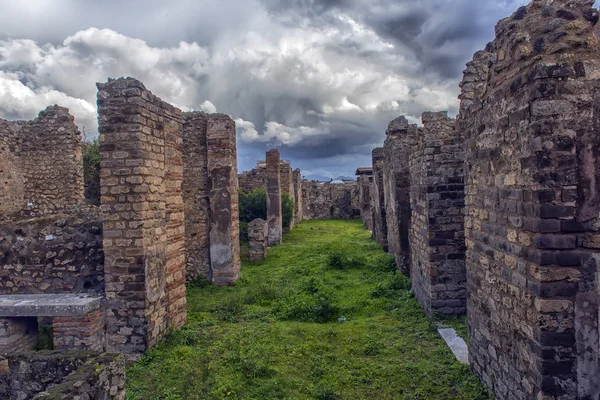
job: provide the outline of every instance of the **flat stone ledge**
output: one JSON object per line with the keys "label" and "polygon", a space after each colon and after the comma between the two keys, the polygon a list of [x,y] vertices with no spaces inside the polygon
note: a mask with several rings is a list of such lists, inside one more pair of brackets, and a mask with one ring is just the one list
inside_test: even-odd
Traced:
{"label": "flat stone ledge", "polygon": [[445,341],[459,362],[465,364],[469,364],[468,348],[464,340],[459,336],[457,334],[455,330],[451,328],[441,328],[437,331]]}
{"label": "flat stone ledge", "polygon": [[29,295],[0,295],[0,317],[82,317],[101,308],[101,297],[94,297],[82,294],[31,294]]}

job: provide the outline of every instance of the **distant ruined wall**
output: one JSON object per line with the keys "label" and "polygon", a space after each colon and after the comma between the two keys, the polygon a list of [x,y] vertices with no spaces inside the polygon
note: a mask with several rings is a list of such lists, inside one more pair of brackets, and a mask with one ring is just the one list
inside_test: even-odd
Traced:
{"label": "distant ruined wall", "polygon": [[104,260],[102,240],[102,218],[97,209],[90,207],[90,210],[82,210],[71,215],[62,214],[18,221],[0,222],[0,294],[67,293],[87,293],[104,294]]}
{"label": "distant ruined wall", "polygon": [[303,218],[308,220],[323,219],[351,219],[358,218],[360,212],[358,208],[358,187],[356,182],[351,183],[339,184],[321,183],[314,181],[306,181],[303,191],[303,203],[304,207],[303,214]]}
{"label": "distant ruined wall", "polygon": [[101,160],[101,207],[104,213],[105,291],[107,302],[106,320],[107,326],[107,350],[129,354],[141,353],[166,335],[170,327],[177,328],[185,322],[185,288],[183,276],[184,260],[184,236],[183,201],[181,193],[181,183],[183,172],[181,149],[182,137],[182,116],[180,110],[164,102],[149,92],[142,83],[132,78],[120,79],[98,85],[98,104]]}
{"label": "distant ruined wall", "polygon": [[66,208],[84,203],[83,187],[83,173],[81,135],[68,109],[54,105],[47,107],[34,120],[12,122],[0,120],[0,179],[2,191],[0,191],[0,218],[12,217],[11,214],[20,214],[26,216],[39,216],[56,213]]}
{"label": "distant ruined wall", "polygon": [[410,185],[409,154],[416,138],[417,127],[413,125],[409,125],[407,120],[402,116],[390,122],[386,134],[386,138],[383,149],[383,182],[386,223],[387,229],[387,241],[390,253],[395,257],[397,267],[401,272],[408,273],[410,269],[409,234],[411,217],[410,198]]}
{"label": "distant ruined wall", "polygon": [[421,117],[424,125],[416,134],[417,140],[410,154],[410,168],[411,186],[410,197],[412,216],[410,235],[411,260],[410,273],[412,280],[412,288],[416,297],[427,313],[462,314],[466,313],[466,284],[464,232],[464,140],[456,130],[456,121],[447,117],[447,112],[432,113],[427,112]]}
{"label": "distant ruined wall", "polygon": [[600,204],[600,145],[600,59],[598,13],[592,0],[534,1],[497,25],[496,39],[468,63],[461,86],[460,129],[467,139],[466,222],[469,340],[469,352],[473,369],[494,391],[497,398],[552,399],[596,399],[600,393],[599,367],[597,263],[600,240],[598,233]]}
{"label": "distant ruined wall", "polygon": [[372,151],[373,173],[373,181],[370,189],[371,193],[371,207],[373,215],[373,230],[372,234],[375,241],[381,245],[386,252],[388,250],[387,231],[387,221],[385,205],[384,183],[383,176],[384,153],[382,148],[377,148]]}
{"label": "distant ruined wall", "polygon": [[246,193],[256,189],[266,189],[267,185],[266,165],[266,161],[259,161],[255,167],[249,171],[245,171],[238,175],[239,186],[239,190]]}

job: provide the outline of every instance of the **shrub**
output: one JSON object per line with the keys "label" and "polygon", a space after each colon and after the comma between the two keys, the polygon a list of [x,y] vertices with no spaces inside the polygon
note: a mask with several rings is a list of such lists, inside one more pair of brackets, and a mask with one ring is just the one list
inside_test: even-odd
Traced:
{"label": "shrub", "polygon": [[278,316],[284,320],[293,320],[301,322],[311,322],[324,323],[333,321],[338,317],[339,307],[335,304],[336,298],[333,289],[314,277],[312,277],[299,284],[299,290],[295,291],[284,297],[276,304],[275,309]]}
{"label": "shrub", "polygon": [[289,229],[292,221],[294,217],[295,206],[295,202],[289,194],[282,192],[281,198],[282,202],[282,224],[284,229]]}
{"label": "shrub", "polygon": [[365,261],[359,258],[355,258],[349,257],[339,252],[335,252],[328,255],[327,265],[333,269],[344,270],[354,268],[359,268],[365,265]]}
{"label": "shrub", "polygon": [[[247,224],[255,219],[259,218],[267,220],[266,197],[266,190],[262,189],[255,189],[249,192],[239,192],[239,209],[240,231],[240,241],[244,243],[248,241],[248,237]],[[282,193],[282,224],[284,228],[289,228],[294,216],[295,202],[287,193]]]}
{"label": "shrub", "polygon": [[84,142],[82,148],[83,164],[84,186],[85,187],[84,192],[86,201],[91,204],[96,205],[100,205],[100,160],[101,162],[99,147],[99,140],[96,139],[90,142]]}

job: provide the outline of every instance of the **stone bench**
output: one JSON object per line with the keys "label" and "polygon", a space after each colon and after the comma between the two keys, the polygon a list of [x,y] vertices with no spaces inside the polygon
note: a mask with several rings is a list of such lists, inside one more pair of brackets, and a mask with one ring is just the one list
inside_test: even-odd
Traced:
{"label": "stone bench", "polygon": [[83,294],[33,294],[29,295],[0,295],[0,355],[12,355],[32,350],[38,341],[38,326],[37,319],[41,317],[48,317],[52,318],[53,342],[55,350],[67,350],[82,349],[100,351],[104,350],[105,334],[105,320],[100,297],[94,297]]}

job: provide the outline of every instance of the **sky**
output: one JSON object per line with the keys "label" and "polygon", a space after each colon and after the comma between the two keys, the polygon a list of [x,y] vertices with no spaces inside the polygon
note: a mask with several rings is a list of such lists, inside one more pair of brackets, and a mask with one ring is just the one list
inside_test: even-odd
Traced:
{"label": "sky", "polygon": [[228,113],[237,123],[238,171],[250,170],[269,148],[279,148],[281,155],[306,177],[324,179],[354,175],[355,168],[371,165],[371,149],[382,145],[388,122],[401,115],[418,124],[422,112],[447,110],[454,117],[458,109],[459,82],[466,62],[493,37],[495,23],[525,3],[519,0],[107,0],[0,0],[0,119],[32,119],[48,105],[57,104],[70,108],[87,140],[97,137],[96,82],[105,82],[108,77],[132,76],[142,81],[150,91],[185,111],[194,110]]}

